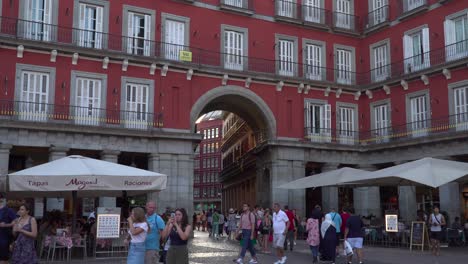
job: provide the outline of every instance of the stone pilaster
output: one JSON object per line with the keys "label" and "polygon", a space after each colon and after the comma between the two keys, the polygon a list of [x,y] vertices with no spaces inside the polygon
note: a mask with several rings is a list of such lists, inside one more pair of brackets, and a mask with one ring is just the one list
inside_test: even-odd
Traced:
{"label": "stone pilaster", "polygon": [[[112,150],[103,150],[101,153],[101,160],[114,163],[118,163],[118,156],[120,153],[120,151]],[[115,207],[116,205],[116,198],[114,197],[107,197],[101,196],[103,197],[99,197],[99,206],[102,207]]]}
{"label": "stone pilaster", "polygon": [[[331,208],[333,208],[338,211],[339,210],[338,205],[339,207],[338,187],[321,187],[322,191],[322,211],[325,212],[329,212]],[[339,163],[325,163],[322,168],[322,173],[335,170],[338,169]]]}
{"label": "stone pilaster", "polygon": [[[451,182],[446,184],[439,187],[439,191],[440,209],[442,211],[446,211],[448,214],[450,223],[446,223],[450,227],[456,217],[461,215],[462,202],[462,198],[460,195],[462,191],[461,190],[459,183],[455,182]],[[457,160],[449,156],[444,156],[442,157],[436,157],[439,159],[450,160],[455,161]]]}
{"label": "stone pilaster", "polygon": [[[380,194],[380,187],[374,186],[368,187],[361,187],[353,189],[353,196],[354,202],[353,202],[356,214],[364,216],[373,215],[379,218],[382,216]],[[357,168],[368,171],[374,171],[378,168],[371,164],[360,164]]]}
{"label": "stone pilaster", "polygon": [[[416,186],[398,186],[398,190],[399,214],[402,220],[407,223],[416,220],[417,216],[417,207]],[[402,164],[406,161],[399,161],[394,163],[396,165]]]}
{"label": "stone pilaster", "polygon": [[8,173],[8,169],[9,161],[10,150],[12,147],[12,145],[0,144],[0,192],[5,192],[7,189],[7,184],[6,177]]}
{"label": "stone pilaster", "polygon": [[69,148],[63,147],[54,147],[56,146],[49,148],[49,161],[53,161],[58,159],[63,158],[67,156],[67,152],[69,151]]}

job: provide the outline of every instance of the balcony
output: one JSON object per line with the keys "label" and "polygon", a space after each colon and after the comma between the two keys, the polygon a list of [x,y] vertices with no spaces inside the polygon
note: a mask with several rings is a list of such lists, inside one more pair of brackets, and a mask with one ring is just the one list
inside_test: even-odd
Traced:
{"label": "balcony", "polygon": [[424,120],[405,124],[366,131],[350,131],[331,129],[324,129],[313,127],[305,127],[305,139],[313,143],[324,144],[366,146],[387,143],[394,143],[411,141],[420,138],[425,138],[433,136],[440,138],[441,135],[450,136],[456,136],[460,134],[467,135],[468,131],[468,112],[465,113],[438,118]]}
{"label": "balcony", "polygon": [[389,25],[389,6],[387,5],[373,11],[369,13],[364,24],[365,26],[365,32],[367,33],[382,27],[385,26]]}
{"label": "balcony", "polygon": [[305,4],[296,3],[295,1],[291,0],[275,0],[275,19],[281,21],[299,24],[303,24],[321,29],[328,29],[331,24],[331,12],[327,10],[317,7]]}
{"label": "balcony", "polygon": [[[282,80],[294,83],[305,83],[319,87],[333,86],[335,88],[344,88],[357,91],[380,87],[384,84],[398,83],[403,79],[408,79],[439,70],[466,64],[468,57],[468,39],[446,46],[434,49],[424,54],[389,64],[369,71],[353,72],[348,71],[344,68],[327,68],[305,63],[275,60],[224,53],[193,47],[146,40],[71,28],[52,25],[47,25],[47,34],[40,30],[31,33],[24,25],[32,25],[38,22],[30,22],[26,23],[22,20],[0,17],[0,38],[3,44],[22,45],[43,50],[59,49],[63,52],[71,54],[77,52],[101,59],[107,56],[111,58],[121,59],[123,55],[132,54],[132,59],[144,63],[156,63],[184,69],[194,69],[204,72],[220,72],[235,76],[245,76],[265,80]],[[386,69],[383,73],[382,68]]]}
{"label": "balcony", "polygon": [[163,127],[163,118],[162,113],[156,113],[128,111],[113,109],[107,109],[88,107],[39,103],[19,101],[10,101],[0,100],[0,120],[8,120],[30,122],[37,123],[73,125],[79,126],[116,128],[134,130],[151,130],[158,129]]}
{"label": "balcony", "polygon": [[220,0],[220,8],[224,10],[231,11],[248,15],[253,15],[254,11],[253,0]]}
{"label": "balcony", "polygon": [[399,19],[402,20],[412,16],[413,15],[426,10],[429,8],[428,1],[426,0],[399,0],[400,11],[399,9],[400,14]]}
{"label": "balcony", "polygon": [[333,30],[339,32],[347,33],[360,34],[359,21],[359,17],[354,15],[343,13],[337,12],[333,12]]}

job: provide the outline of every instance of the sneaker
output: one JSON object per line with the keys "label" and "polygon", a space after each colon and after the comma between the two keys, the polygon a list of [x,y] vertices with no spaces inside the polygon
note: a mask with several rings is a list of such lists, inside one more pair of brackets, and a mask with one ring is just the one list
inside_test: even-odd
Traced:
{"label": "sneaker", "polygon": [[243,264],[243,260],[240,258],[236,259],[238,260],[234,260],[232,261],[239,264]]}
{"label": "sneaker", "polygon": [[248,262],[251,264],[257,264],[258,263],[257,260],[253,259],[252,259]]}
{"label": "sneaker", "polygon": [[296,241],[294,241],[294,245],[297,245]]}
{"label": "sneaker", "polygon": [[285,256],[283,256],[280,263],[283,264],[285,264],[287,259],[287,257]]}

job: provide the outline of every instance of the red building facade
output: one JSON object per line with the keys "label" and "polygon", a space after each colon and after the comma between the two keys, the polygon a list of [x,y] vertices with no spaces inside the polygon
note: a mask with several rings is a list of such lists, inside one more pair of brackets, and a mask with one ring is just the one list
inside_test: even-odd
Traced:
{"label": "red building facade", "polygon": [[[200,140],[195,134],[195,121],[201,114],[218,109],[234,112],[244,119],[255,132],[264,131],[268,139],[281,141],[285,148],[303,151],[293,159],[279,154],[271,159],[279,159],[298,168],[292,178],[304,176],[306,162],[325,164],[331,160],[322,157],[336,156],[335,164],[382,164],[396,161],[394,157],[409,160],[425,156],[453,156],[464,161],[468,151],[441,152],[435,149],[423,154],[404,157],[395,153],[403,150],[400,142],[410,142],[411,149],[419,149],[424,140],[441,140],[440,135],[450,134],[450,139],[466,140],[467,91],[468,19],[466,1],[432,0],[365,1],[349,0],[260,1],[244,0],[163,0],[159,1],[97,0],[24,0],[14,1],[0,0],[0,53],[3,62],[0,66],[0,106],[5,136],[12,129],[21,130],[19,138],[39,129],[43,133],[62,133],[58,139],[34,142],[3,136],[6,156],[14,154],[15,146],[49,148],[54,140],[67,149],[117,150],[108,141],[92,146],[93,136],[125,141],[121,136],[152,141],[156,147],[133,148],[129,145],[123,150],[148,155],[148,167],[179,175],[189,175],[185,182],[169,181],[168,194],[162,198],[163,203],[185,201],[183,205],[190,207],[193,188],[190,173],[171,170],[174,158],[180,164],[188,164],[191,157],[189,142]],[[278,200],[285,203],[294,196],[272,190],[265,201]],[[373,160],[358,153],[384,152],[390,145],[396,151]],[[271,167],[273,186],[282,181]],[[331,151],[326,155],[314,155],[315,151]],[[180,146],[174,147],[171,140],[179,140]],[[183,199],[170,198],[185,192]],[[76,128],[87,127],[86,133]],[[340,157],[351,153],[350,159]]]}

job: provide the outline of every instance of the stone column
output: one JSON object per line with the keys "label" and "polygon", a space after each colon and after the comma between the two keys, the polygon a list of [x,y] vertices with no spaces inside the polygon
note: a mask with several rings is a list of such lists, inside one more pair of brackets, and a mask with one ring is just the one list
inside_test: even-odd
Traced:
{"label": "stone column", "polygon": [[49,149],[49,161],[53,161],[58,159],[63,158],[67,156],[67,152],[69,151],[69,148],[63,147],[58,147],[54,146]]}
{"label": "stone column", "polygon": [[277,188],[277,187],[290,181],[290,172],[288,168],[288,162],[285,160],[275,160],[271,162],[270,177],[271,175],[271,195],[272,203],[279,203],[281,206],[288,205],[289,191],[285,189],[281,189]]}
{"label": "stone column", "polygon": [[[148,157],[148,170],[155,172],[162,173],[160,172],[159,161],[159,155],[157,154],[150,154]],[[159,203],[159,191],[154,191],[156,192],[151,192],[147,193],[147,201],[152,201],[156,203],[158,213],[162,213],[164,208],[160,208]]]}
{"label": "stone column", "polygon": [[[101,153],[101,160],[114,163],[118,163],[118,156],[120,153],[120,151],[112,150],[103,150]],[[99,207],[116,207],[116,197],[102,196],[103,197],[99,197]]]}
{"label": "stone column", "polygon": [[[417,207],[416,186],[398,186],[398,190],[399,214],[402,220],[407,223],[416,220],[417,216]],[[406,161],[399,161],[394,163],[396,165],[402,164]]]}
{"label": "stone column", "polygon": [[[338,187],[321,187],[322,193],[322,211],[325,212],[329,212],[331,208],[335,208],[335,210],[339,210],[338,205],[339,207]],[[338,169],[339,163],[325,163],[322,168],[322,173],[335,170]]]}
{"label": "stone column", "polygon": [[7,188],[7,184],[6,177],[8,173],[8,169],[9,161],[10,150],[12,147],[12,145],[0,144],[0,192],[6,192]]}
{"label": "stone column", "polygon": [[[461,215],[462,211],[462,202],[461,191],[459,183],[455,182],[451,182],[441,186],[439,188],[440,210],[448,213],[450,223],[447,223],[447,226],[451,226],[455,218],[456,217]],[[443,157],[437,157],[438,159],[451,160],[456,161],[455,159],[449,156],[445,156]]]}
{"label": "stone column", "polygon": [[[382,216],[381,208],[380,191],[380,187],[374,186],[364,187],[354,188],[353,191],[354,207],[357,215],[367,216],[372,214],[378,218]],[[368,171],[375,171],[376,167],[371,164],[360,164],[357,168]]]}

